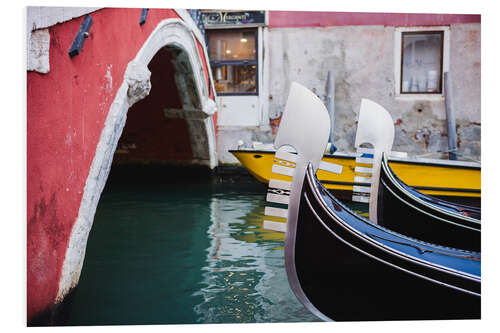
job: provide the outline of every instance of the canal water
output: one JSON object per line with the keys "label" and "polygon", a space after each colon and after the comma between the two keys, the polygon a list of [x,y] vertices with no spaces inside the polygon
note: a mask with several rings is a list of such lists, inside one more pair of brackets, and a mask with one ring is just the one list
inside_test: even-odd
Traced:
{"label": "canal water", "polygon": [[113,171],[102,194],[88,240],[85,258],[79,284],[74,293],[65,325],[122,325],[157,324],[309,322],[318,321],[295,297],[288,284],[284,264],[284,234],[262,229],[262,220],[265,203],[266,186],[250,179],[234,182],[217,182],[212,176],[184,177],[158,181],[156,177],[135,172],[125,172],[114,178]]}

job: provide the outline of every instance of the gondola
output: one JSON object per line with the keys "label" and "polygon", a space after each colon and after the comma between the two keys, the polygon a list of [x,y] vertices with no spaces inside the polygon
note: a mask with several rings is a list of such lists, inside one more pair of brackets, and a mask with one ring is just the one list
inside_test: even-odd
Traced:
{"label": "gondola", "polygon": [[[398,157],[390,155],[388,160],[391,167],[401,180],[425,194],[443,198],[449,201],[479,205],[481,198],[481,167],[479,163],[467,161],[458,161],[442,159],[421,159]],[[367,185],[355,180],[355,171],[357,153],[343,152],[335,152],[335,154],[324,154],[322,161],[333,164],[341,165],[343,168],[341,173],[334,173],[319,169],[317,174],[318,178],[324,186],[338,198],[351,200],[353,193],[353,188]],[[275,178],[270,171],[275,159],[275,150],[242,149],[229,150],[257,181],[267,184],[271,178]]]}
{"label": "gondola", "polygon": [[[275,142],[276,151],[287,145],[296,149],[295,166],[290,183],[274,182],[282,196],[290,194],[284,202],[288,202],[285,245],[285,266],[290,286],[295,295],[313,314],[326,321],[408,320],[465,319],[478,319],[481,315],[481,255],[477,252],[455,249],[420,241],[395,232],[367,220],[351,211],[326,190],[315,175],[328,139],[329,129],[328,113],[319,98],[302,86],[293,82]],[[372,107],[374,103],[362,102],[362,107]]]}
{"label": "gondola", "polygon": [[467,206],[449,202],[420,193],[400,180],[391,169],[384,153],[381,164],[380,183],[378,189],[377,212],[377,223],[393,230],[418,239],[456,248],[476,251],[480,251],[481,239],[481,212],[480,208]]}
{"label": "gondola", "polygon": [[480,253],[438,246],[412,239],[370,222],[351,211],[329,193],[317,180],[313,168],[309,165],[302,187],[295,233],[294,254],[286,264],[289,273],[295,272],[297,285],[293,287],[306,299],[310,309],[320,317],[338,321],[456,319],[480,319]]}

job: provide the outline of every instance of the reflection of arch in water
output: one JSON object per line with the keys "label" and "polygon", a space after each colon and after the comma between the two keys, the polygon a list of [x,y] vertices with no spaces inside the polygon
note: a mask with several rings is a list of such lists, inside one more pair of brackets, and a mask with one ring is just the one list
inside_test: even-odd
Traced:
{"label": "reflection of arch in water", "polygon": [[57,298],[59,302],[78,282],[84,258],[87,240],[93,221],[94,214],[103,188],[107,179],[115,151],[126,122],[128,111],[133,105],[146,97],[151,89],[149,64],[156,54],[160,53],[170,54],[175,74],[175,84],[179,94],[180,108],[164,110],[166,117],[176,116],[186,121],[192,152],[190,163],[204,164],[212,168],[216,165],[214,127],[211,116],[216,110],[215,102],[209,98],[207,79],[197,43],[188,25],[179,19],[166,19],[156,27],[135,57],[128,65],[121,85],[110,108],[87,179],[77,219],[72,230],[63,265]]}

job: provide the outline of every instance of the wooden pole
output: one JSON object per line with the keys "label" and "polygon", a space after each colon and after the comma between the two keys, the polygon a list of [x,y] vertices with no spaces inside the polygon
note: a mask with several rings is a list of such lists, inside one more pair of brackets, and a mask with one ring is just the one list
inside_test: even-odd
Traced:
{"label": "wooden pole", "polygon": [[333,154],[336,149],[334,145],[334,124],[335,118],[334,114],[335,108],[334,102],[335,90],[335,80],[334,75],[332,71],[328,71],[327,82],[326,86],[327,94],[327,108],[331,123],[330,130],[330,134],[329,141],[331,144],[329,152]]}
{"label": "wooden pole", "polygon": [[444,72],[444,85],[445,105],[447,122],[448,140],[448,144],[449,160],[457,160],[457,142],[456,125],[455,118],[452,105],[453,100],[451,90],[451,80],[449,72]]}

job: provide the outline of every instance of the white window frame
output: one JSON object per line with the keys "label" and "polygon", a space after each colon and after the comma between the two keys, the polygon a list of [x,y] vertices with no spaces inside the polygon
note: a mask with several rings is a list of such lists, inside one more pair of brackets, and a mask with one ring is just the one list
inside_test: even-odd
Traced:
{"label": "white window frame", "polygon": [[441,77],[443,83],[443,73],[449,71],[450,59],[450,35],[449,37],[450,30],[449,26],[418,26],[414,27],[399,27],[395,28],[394,45],[394,67],[395,79],[394,84],[395,94],[395,98],[399,100],[444,100],[444,89],[442,89],[441,93],[428,93],[406,94],[402,94],[400,90],[401,88],[401,77],[402,35],[403,32],[410,32],[443,31],[443,62]]}

